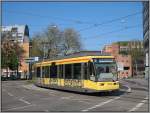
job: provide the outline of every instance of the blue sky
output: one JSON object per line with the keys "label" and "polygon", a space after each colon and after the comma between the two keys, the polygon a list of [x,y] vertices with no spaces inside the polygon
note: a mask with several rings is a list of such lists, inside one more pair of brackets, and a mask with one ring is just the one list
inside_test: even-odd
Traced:
{"label": "blue sky", "polygon": [[[57,24],[61,31],[67,28],[73,28],[77,31],[78,31],[81,37],[80,39],[83,45],[83,49],[90,50],[98,50],[102,49],[104,45],[109,44],[113,42],[127,40],[139,39],[141,40],[143,39],[142,16],[142,3],[140,2],[3,2],[2,9],[2,24],[5,25],[9,25],[20,24],[18,25],[26,24],[29,26],[30,32],[30,39],[35,34],[42,31],[47,28],[48,25],[53,24]],[[136,14],[110,23],[107,22],[114,19],[126,16],[131,14]],[[100,24],[104,22],[108,23],[97,26],[95,25]],[[124,29],[127,27],[132,27],[130,28]],[[88,28],[90,29],[85,29]]]}

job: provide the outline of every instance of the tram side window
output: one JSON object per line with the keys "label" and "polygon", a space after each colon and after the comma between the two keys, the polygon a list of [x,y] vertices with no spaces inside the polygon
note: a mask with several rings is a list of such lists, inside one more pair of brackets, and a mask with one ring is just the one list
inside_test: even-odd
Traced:
{"label": "tram side window", "polygon": [[73,64],[73,71],[74,69],[73,74],[73,79],[81,79],[81,63],[76,63],[78,64]]}
{"label": "tram side window", "polygon": [[71,67],[72,67],[71,64],[66,64],[65,67],[65,78],[67,79],[71,79],[72,78],[71,71],[72,70]]}
{"label": "tram side window", "polygon": [[59,78],[63,78],[63,65],[59,65]]}
{"label": "tram side window", "polygon": [[45,69],[45,78],[49,78],[49,66],[46,66]]}
{"label": "tram side window", "polygon": [[40,67],[37,67],[37,72],[36,70],[37,74],[37,77],[40,77],[41,71]]}
{"label": "tram side window", "polygon": [[84,79],[87,80],[88,78],[88,68],[87,63],[84,63]]}
{"label": "tram side window", "polygon": [[42,78],[46,77],[45,76],[45,67],[43,65],[42,70]]}
{"label": "tram side window", "polygon": [[51,65],[50,68],[50,78],[57,78],[57,65]]}

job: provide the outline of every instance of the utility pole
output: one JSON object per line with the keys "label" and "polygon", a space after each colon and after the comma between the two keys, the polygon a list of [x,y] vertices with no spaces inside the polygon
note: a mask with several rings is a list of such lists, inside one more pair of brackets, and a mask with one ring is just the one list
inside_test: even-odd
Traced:
{"label": "utility pole", "polygon": [[[32,79],[32,63],[30,61],[29,66],[29,78],[27,79]],[[32,42],[33,41],[29,40],[29,59],[31,56],[31,52],[32,46]]]}

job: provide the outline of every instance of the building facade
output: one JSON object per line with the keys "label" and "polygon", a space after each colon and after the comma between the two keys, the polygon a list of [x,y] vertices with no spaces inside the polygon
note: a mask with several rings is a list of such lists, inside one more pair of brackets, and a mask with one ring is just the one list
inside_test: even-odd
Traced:
{"label": "building facade", "polygon": [[[19,65],[18,69],[20,77],[20,78],[25,79],[23,78],[27,78],[27,76],[29,73],[29,64],[24,61],[26,60],[24,59],[29,58],[29,30],[27,25],[15,25],[11,26],[2,26],[2,32],[6,33],[10,32],[8,33],[11,33],[12,37],[11,38],[13,39],[8,39],[15,42],[18,42],[19,46],[23,48],[24,52],[20,59],[19,60],[20,65]],[[12,70],[11,70],[10,69],[8,74],[10,77],[13,72]],[[2,74],[5,74],[6,70],[7,69],[3,69]]]}
{"label": "building facade", "polygon": [[132,66],[131,57],[130,55],[123,55],[119,54],[120,50],[120,47],[118,43],[114,43],[110,45],[106,45],[103,50],[105,52],[110,54],[115,57],[116,62],[120,65],[122,66],[120,67],[124,67],[122,68],[126,70],[120,70],[118,73],[119,78],[127,78],[131,76],[132,74],[132,70],[131,66],[132,68],[131,64]]}
{"label": "building facade", "polygon": [[127,78],[132,76],[132,62],[131,55],[125,55],[119,54],[114,58],[116,58],[116,62],[123,65],[123,70],[119,71],[118,74],[120,78]]}
{"label": "building facade", "polygon": [[149,61],[150,63],[149,58],[150,57],[149,52],[150,51],[149,48],[150,48],[149,45],[149,40],[150,42],[149,35],[149,1],[145,1],[144,3],[143,1],[143,34],[144,40],[143,41],[144,45],[145,59],[145,78],[148,78],[150,73],[150,69],[149,64],[150,66]]}
{"label": "building facade", "polygon": [[[122,41],[114,43],[113,43],[110,45],[106,45],[103,50],[104,52],[109,53],[115,57],[117,63],[123,67],[123,70],[119,71],[118,75],[119,75],[120,78],[126,78],[137,75],[143,75],[144,71],[144,60],[142,59],[138,59],[133,65],[134,59],[133,60],[132,55],[130,53],[131,50],[136,49],[143,51],[143,42],[141,41]],[[137,65],[134,65],[135,64]]]}

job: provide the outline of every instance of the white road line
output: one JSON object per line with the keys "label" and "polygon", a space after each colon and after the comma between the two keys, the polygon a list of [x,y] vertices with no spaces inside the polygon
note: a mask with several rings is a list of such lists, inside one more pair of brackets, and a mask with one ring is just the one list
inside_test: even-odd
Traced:
{"label": "white road line", "polygon": [[32,104],[27,101],[21,98],[19,100],[27,104]]}
{"label": "white road line", "polygon": [[86,103],[87,104],[91,104],[89,102],[83,101],[77,101],[79,102]]}
{"label": "white road line", "polygon": [[129,110],[130,111],[135,111],[141,107],[141,106],[145,104],[148,98],[147,96],[146,98],[143,99],[145,100],[143,100],[134,107]]}
{"label": "white road line", "polygon": [[119,99],[121,97],[115,97],[115,98],[107,100],[107,101],[99,103],[100,104],[95,105],[92,107],[82,110],[80,111],[88,111],[95,108],[100,107],[106,104],[115,100]]}
{"label": "white road line", "polygon": [[50,96],[57,96],[53,93],[49,93]]}
{"label": "white road line", "polygon": [[69,99],[74,96],[70,96],[68,97],[61,97],[61,99]]}
{"label": "white road line", "polygon": [[15,110],[16,109],[20,109],[32,106],[35,106],[35,104],[31,104],[33,105],[29,105],[20,107],[16,107],[5,110],[6,111]]}
{"label": "white road line", "polygon": [[10,96],[14,96],[14,95],[8,92],[6,93]]}
{"label": "white road line", "polygon": [[130,87],[127,85],[121,85],[128,88],[126,91],[126,92],[131,93],[131,87]]}
{"label": "white road line", "polygon": [[49,110],[44,110],[44,112],[49,112]]}

